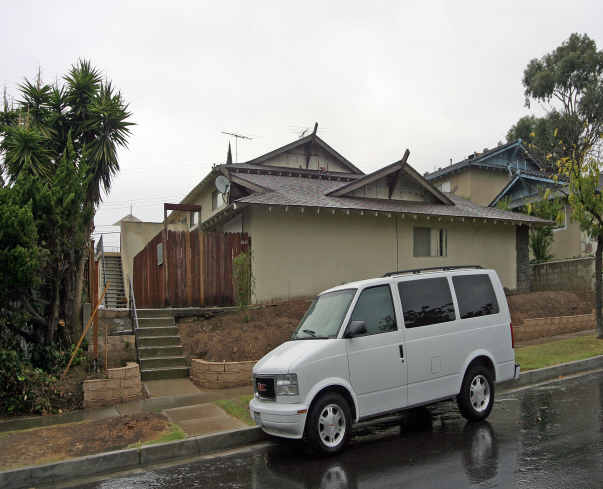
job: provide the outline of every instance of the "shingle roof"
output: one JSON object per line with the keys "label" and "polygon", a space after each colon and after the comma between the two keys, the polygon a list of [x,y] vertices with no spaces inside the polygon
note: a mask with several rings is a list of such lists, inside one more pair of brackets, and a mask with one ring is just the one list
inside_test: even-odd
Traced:
{"label": "shingle roof", "polygon": [[446,194],[455,205],[433,204],[418,202],[350,197],[336,197],[325,195],[346,184],[346,182],[308,178],[280,176],[264,174],[237,174],[240,178],[267,189],[264,193],[256,193],[240,198],[236,202],[242,204],[284,206],[317,207],[333,209],[401,213],[435,216],[485,219],[521,223],[543,224],[549,222],[539,218],[531,216],[478,205],[450,193]]}
{"label": "shingle roof", "polygon": [[486,160],[495,154],[509,149],[515,146],[519,146],[530,159],[539,167],[542,165],[526,150],[519,138],[518,140],[498,146],[492,149],[476,155],[472,155],[465,159],[456,163],[449,165],[430,173],[426,174],[425,177],[428,181],[445,175],[460,169],[464,167],[473,165],[488,166],[497,169],[505,170],[507,168],[496,165],[489,165],[484,161]]}

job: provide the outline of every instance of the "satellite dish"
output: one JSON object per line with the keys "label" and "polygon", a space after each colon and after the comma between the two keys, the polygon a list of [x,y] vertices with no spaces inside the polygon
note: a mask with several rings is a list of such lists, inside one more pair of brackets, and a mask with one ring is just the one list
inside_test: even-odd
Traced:
{"label": "satellite dish", "polygon": [[216,178],[215,183],[216,188],[221,194],[227,193],[230,187],[230,181],[224,176],[221,175]]}

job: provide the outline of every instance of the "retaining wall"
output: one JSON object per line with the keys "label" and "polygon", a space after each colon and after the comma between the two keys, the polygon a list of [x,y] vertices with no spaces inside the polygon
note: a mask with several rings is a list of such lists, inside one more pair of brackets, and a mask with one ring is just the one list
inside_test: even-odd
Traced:
{"label": "retaining wall", "polygon": [[252,369],[256,361],[228,362],[210,362],[200,359],[192,359],[190,372],[191,380],[200,387],[215,389],[249,385],[252,383]]}
{"label": "retaining wall", "polygon": [[584,315],[568,316],[526,319],[518,325],[513,326],[514,337],[517,342],[525,341],[581,331],[590,330],[595,328],[595,321],[593,313]]}
{"label": "retaining wall", "polygon": [[115,368],[110,368],[106,372],[108,378],[87,380],[83,382],[84,400],[84,408],[108,406],[143,398],[142,387],[139,364],[130,362],[125,367]]}
{"label": "retaining wall", "polygon": [[593,257],[582,258],[563,260],[559,260],[538,264],[534,264],[530,265],[531,271],[531,291],[548,291],[553,290],[576,291],[589,291],[594,290],[594,284],[595,274]]}

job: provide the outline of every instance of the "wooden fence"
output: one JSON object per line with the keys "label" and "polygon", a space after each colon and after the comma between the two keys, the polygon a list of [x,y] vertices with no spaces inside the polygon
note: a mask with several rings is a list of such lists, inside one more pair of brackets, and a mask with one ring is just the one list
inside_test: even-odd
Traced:
{"label": "wooden fence", "polygon": [[150,241],[142,251],[134,257],[133,274],[134,290],[137,306],[142,308],[207,306],[214,305],[234,305],[234,298],[232,261],[239,253],[250,250],[250,237],[245,233],[205,233],[197,231],[168,231],[166,237],[162,231]]}

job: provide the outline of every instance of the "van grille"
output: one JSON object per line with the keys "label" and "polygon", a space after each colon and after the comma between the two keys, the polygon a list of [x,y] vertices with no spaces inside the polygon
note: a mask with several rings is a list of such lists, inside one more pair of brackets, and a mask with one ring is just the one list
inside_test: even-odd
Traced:
{"label": "van grille", "polygon": [[262,399],[266,399],[275,400],[275,391],[274,378],[268,377],[258,377],[255,379],[254,388],[255,392],[258,398]]}

